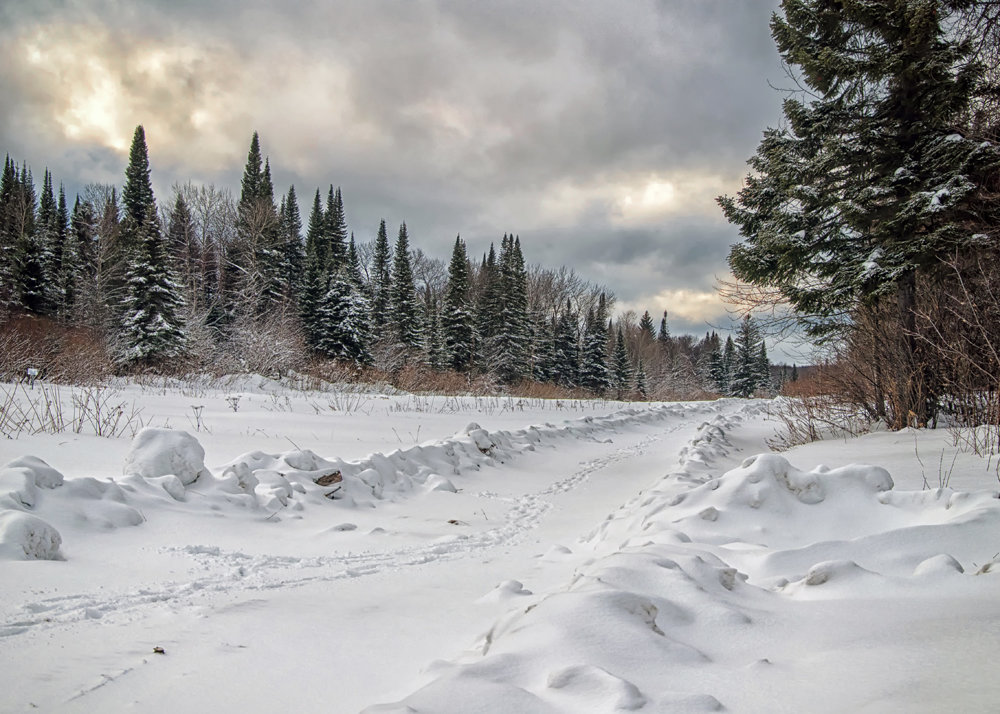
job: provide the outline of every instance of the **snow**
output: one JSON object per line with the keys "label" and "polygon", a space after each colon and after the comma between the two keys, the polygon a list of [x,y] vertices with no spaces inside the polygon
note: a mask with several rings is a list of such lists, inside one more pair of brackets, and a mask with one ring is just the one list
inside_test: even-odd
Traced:
{"label": "snow", "polygon": [[947,432],[908,431],[821,442],[774,455],[765,446],[774,429],[766,402],[746,401],[650,405],[298,390],[262,377],[239,377],[222,384],[116,384],[114,398],[140,406],[144,425],[109,438],[73,432],[25,434],[0,444],[0,591],[0,711],[96,711],[507,712],[710,711],[759,712],[889,712],[992,711],[1000,691],[993,672],[1000,632],[1000,501],[990,461],[955,452]]}

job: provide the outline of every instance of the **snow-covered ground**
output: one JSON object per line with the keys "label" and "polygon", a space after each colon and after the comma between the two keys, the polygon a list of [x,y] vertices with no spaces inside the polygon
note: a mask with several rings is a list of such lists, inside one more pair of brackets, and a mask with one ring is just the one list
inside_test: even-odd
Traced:
{"label": "snow-covered ground", "polygon": [[[1000,652],[1000,516],[995,463],[955,452],[946,432],[881,433],[768,454],[769,403],[738,401],[655,405],[295,391],[263,378],[244,377],[223,384],[119,386],[99,394],[105,415],[120,405],[115,438],[94,435],[93,420],[72,419],[84,393],[61,387],[63,430],[31,435],[26,425],[0,446],[0,561],[0,711],[81,712],[607,712],[621,709],[655,712],[993,712],[1000,698],[994,663]],[[37,399],[41,391],[20,392],[17,399]]]}

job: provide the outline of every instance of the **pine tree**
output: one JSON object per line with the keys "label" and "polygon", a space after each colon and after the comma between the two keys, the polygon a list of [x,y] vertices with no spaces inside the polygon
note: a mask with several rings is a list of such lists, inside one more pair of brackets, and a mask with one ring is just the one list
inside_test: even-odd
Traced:
{"label": "pine tree", "polygon": [[753,170],[739,196],[719,198],[727,219],[738,225],[746,241],[733,247],[729,261],[736,277],[757,286],[776,289],[791,304],[809,334],[822,339],[838,338],[855,329],[851,317],[889,301],[895,306],[899,324],[888,333],[898,336],[896,374],[891,383],[900,427],[911,413],[926,424],[935,402],[933,379],[920,355],[916,326],[918,276],[933,276],[943,260],[975,244],[977,202],[986,194],[1000,164],[1000,145],[957,132],[980,82],[983,67],[969,60],[970,47],[957,39],[950,27],[963,3],[904,0],[841,3],[824,0],[785,0],[782,14],[772,17],[772,33],[780,53],[804,84],[809,102],[790,97],[783,102],[788,129],[768,129],[750,164]]}
{"label": "pine tree", "polygon": [[619,400],[624,399],[627,395],[630,384],[631,372],[631,366],[625,343],[623,332],[619,325],[616,336],[614,352],[612,359],[612,385],[615,390]]}
{"label": "pine tree", "polygon": [[174,271],[183,287],[187,305],[193,310],[197,310],[201,307],[200,300],[202,293],[200,265],[202,261],[193,217],[181,191],[177,191],[173,209],[170,214],[167,230],[167,244]]}
{"label": "pine tree", "polygon": [[281,303],[287,290],[284,280],[282,246],[283,240],[280,234],[280,224],[275,203],[269,160],[262,159],[258,133],[254,131],[241,183],[241,194],[237,209],[237,228],[238,242],[229,259],[237,275],[234,287],[235,292],[230,298],[233,302],[232,309],[260,316],[265,314]]}
{"label": "pine tree", "polygon": [[420,319],[420,311],[414,285],[408,237],[405,222],[400,227],[398,236],[394,249],[394,256],[390,290],[390,307],[389,318],[392,335],[395,342],[408,350],[417,350],[421,348],[422,334]]}
{"label": "pine tree", "polygon": [[652,319],[647,309],[643,314],[639,322],[639,345],[642,347],[653,344],[656,339],[656,335]]}
{"label": "pine tree", "polygon": [[121,310],[121,328],[117,336],[116,358],[119,363],[131,367],[156,365],[180,355],[184,349],[185,336],[180,317],[181,306],[180,288],[171,274],[166,247],[161,232],[151,183],[144,131],[141,125],[135,129],[123,193],[125,211],[121,230],[123,244],[128,247],[128,268]]}
{"label": "pine tree", "polygon": [[770,392],[772,388],[771,379],[770,363],[767,355],[765,341],[761,338],[758,354],[755,363],[757,375],[757,389],[762,389]]}
{"label": "pine tree", "polygon": [[329,287],[318,303],[314,337],[317,351],[329,357],[366,365],[372,361],[369,346],[371,342],[369,319],[370,306],[360,292],[351,282],[342,270],[329,280]]}
{"label": "pine tree", "polygon": [[361,268],[360,261],[357,249],[353,232],[352,231],[348,244],[344,271],[347,278],[355,290],[364,295],[365,289]]}
{"label": "pine tree", "polygon": [[449,366],[445,346],[445,340],[442,328],[442,322],[436,301],[432,301],[428,308],[425,318],[426,330],[426,365],[434,370],[442,370]]}
{"label": "pine tree", "polygon": [[493,333],[487,346],[495,373],[502,382],[512,383],[527,375],[528,333],[528,315],[527,276],[518,238],[505,235],[501,244],[501,251],[498,268],[496,300],[498,304]]}
{"label": "pine tree", "polygon": [[640,359],[638,362],[635,373],[634,391],[639,395],[642,400],[647,400],[649,391],[648,383],[648,379],[643,361]]}
{"label": "pine tree", "polygon": [[500,329],[501,304],[500,299],[500,278],[498,262],[494,246],[491,242],[488,254],[483,260],[479,273],[480,286],[476,309],[477,347],[477,362],[490,372],[494,369],[494,341]]}
{"label": "pine tree", "polygon": [[570,301],[567,299],[565,307],[554,324],[555,329],[553,338],[551,374],[556,384],[570,388],[578,386],[579,382],[579,348],[578,319],[576,313],[572,309]]}
{"label": "pine tree", "polygon": [[601,293],[596,308],[589,311],[585,321],[584,332],[581,348],[579,381],[581,386],[598,395],[604,395],[611,385],[607,348],[608,336],[606,322],[608,318],[605,293]]}
{"label": "pine tree", "polygon": [[736,360],[736,350],[735,343],[731,335],[728,336],[723,350],[721,374],[720,380],[718,383],[719,391],[726,396],[732,396],[732,380],[735,368]]}
{"label": "pine tree", "polygon": [[305,250],[302,238],[302,221],[294,185],[291,185],[282,203],[282,209],[279,213],[281,262],[283,273],[283,281],[286,291],[286,300],[294,301],[299,294],[304,280],[305,258]]}
{"label": "pine tree", "polygon": [[322,330],[322,320],[320,314],[320,303],[328,293],[328,257],[327,246],[323,236],[325,222],[318,188],[315,195],[306,235],[305,256],[305,273],[302,288],[299,294],[299,312],[307,345],[313,349],[319,349],[319,343]]}
{"label": "pine tree", "polygon": [[326,225],[326,238],[329,249],[330,272],[336,272],[340,270],[346,265],[347,257],[347,226],[341,191],[339,187],[335,190],[331,184],[329,191],[325,215]]}
{"label": "pine tree", "polygon": [[13,273],[15,287],[16,303],[28,311],[40,314],[45,312],[46,306],[44,279],[47,263],[42,233],[44,229],[37,217],[36,197],[32,173],[25,163],[17,175],[17,186],[13,210],[13,232],[16,238]]}
{"label": "pine tree", "polygon": [[387,326],[389,317],[392,256],[388,240],[384,218],[380,223],[375,242],[372,260],[371,289],[372,299],[371,303],[372,315],[372,324],[376,339],[387,339]]}
{"label": "pine tree", "polygon": [[759,358],[762,341],[759,331],[752,317],[746,315],[738,327],[735,343],[735,357],[730,386],[733,397],[750,398],[761,385],[761,374]]}
{"label": "pine tree", "polygon": [[448,279],[441,321],[446,362],[451,369],[463,371],[471,367],[474,355],[475,338],[473,316],[470,303],[470,278],[469,263],[465,244],[459,236],[456,240],[448,270]]}

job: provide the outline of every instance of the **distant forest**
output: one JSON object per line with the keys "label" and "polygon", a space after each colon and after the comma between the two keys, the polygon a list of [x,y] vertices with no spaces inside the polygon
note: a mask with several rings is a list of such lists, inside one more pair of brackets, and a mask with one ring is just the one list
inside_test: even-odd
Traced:
{"label": "distant forest", "polygon": [[460,236],[447,263],[412,247],[405,222],[391,236],[383,219],[373,240],[358,243],[348,227],[343,193],[332,185],[306,199],[305,220],[294,185],[276,200],[269,159],[262,155],[258,133],[253,134],[238,196],[214,186],[175,185],[167,206],[154,198],[145,133],[140,125],[134,135],[123,187],[92,183],[70,204],[46,168],[38,197],[30,166],[6,158],[0,186],[0,305],[5,353],[1,367],[7,379],[20,377],[31,364],[68,379],[112,373],[209,371],[252,371],[270,375],[310,369],[348,379],[380,378],[408,386],[477,389],[521,389],[552,384],[556,391],[639,399],[729,394],[743,397],[774,386],[763,338],[753,319],[745,319],[733,340],[711,332],[700,338],[670,335],[666,312],[656,323],[649,313],[612,316],[616,296],[607,288],[586,281],[569,268],[550,269],[526,264],[519,235],[506,234],[481,257],[470,257]]}

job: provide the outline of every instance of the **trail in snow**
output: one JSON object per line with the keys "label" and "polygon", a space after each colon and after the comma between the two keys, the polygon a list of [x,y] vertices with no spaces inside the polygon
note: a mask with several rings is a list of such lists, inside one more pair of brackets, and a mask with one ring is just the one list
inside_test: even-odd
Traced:
{"label": "trail in snow", "polygon": [[[399,570],[434,562],[455,560],[512,545],[539,524],[553,507],[551,496],[566,494],[587,482],[593,474],[630,459],[666,435],[694,427],[690,415],[707,412],[704,404],[639,411],[634,409],[599,419],[587,418],[559,426],[550,425],[488,434],[474,425],[468,431],[478,451],[478,464],[468,453],[457,456],[454,441],[415,447],[383,457],[377,454],[353,464],[335,460],[311,459],[312,472],[336,467],[364,476],[374,463],[379,467],[376,491],[385,492],[387,483],[395,482],[405,494],[415,487],[400,476],[418,474],[425,480],[434,475],[426,468],[428,463],[440,467],[442,454],[448,457],[455,473],[510,459],[541,444],[557,446],[566,439],[599,442],[594,435],[613,433],[628,426],[671,420],[660,433],[650,434],[634,445],[603,454],[579,465],[573,472],[536,491],[512,496],[481,490],[476,497],[510,504],[501,524],[482,530],[438,535],[432,542],[382,550],[372,548],[332,555],[295,556],[251,553],[203,544],[157,547],[159,555],[187,557],[208,574],[190,579],[155,582],[117,592],[102,590],[41,598],[23,605],[23,612],[0,623],[0,637],[23,634],[30,628],[52,628],[69,623],[106,618],[116,621],[138,620],[149,606],[167,603],[173,608],[195,606],[220,593],[240,591],[265,591],[367,576],[388,570]],[[232,462],[237,465],[263,461],[259,474],[280,457],[266,457],[255,452]],[[386,462],[394,464],[395,473],[386,474]],[[370,472],[364,486],[373,488]]]}

